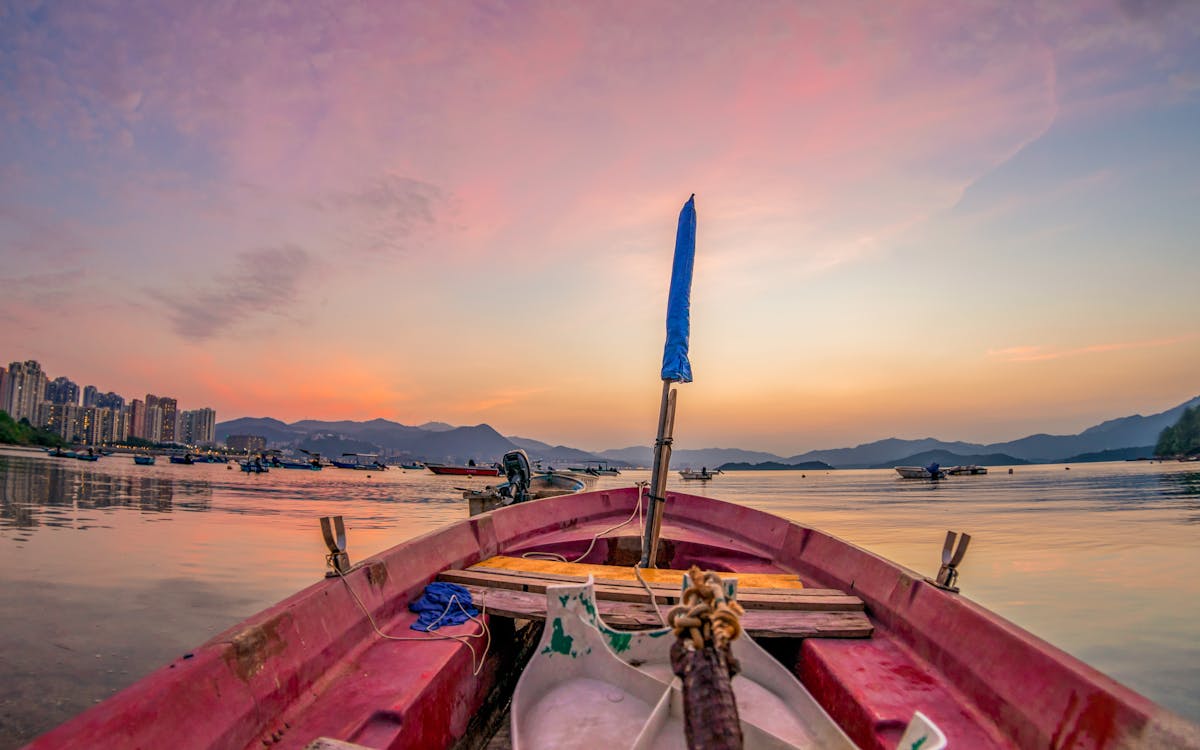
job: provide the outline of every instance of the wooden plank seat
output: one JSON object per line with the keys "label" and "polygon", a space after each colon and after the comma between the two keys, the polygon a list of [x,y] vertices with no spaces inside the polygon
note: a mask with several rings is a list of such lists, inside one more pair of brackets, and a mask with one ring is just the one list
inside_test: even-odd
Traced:
{"label": "wooden plank seat", "polygon": [[[768,585],[742,586],[742,575],[726,574],[739,578],[738,600],[746,610],[741,620],[745,631],[755,638],[799,637],[850,638],[868,638],[873,630],[860,598],[836,590],[803,588],[794,575],[748,574],[745,581]],[[620,575],[633,569],[588,565],[579,566],[580,575],[569,575],[570,563],[554,563],[554,572],[545,572],[536,565],[527,566],[533,570],[494,566],[495,557],[463,570],[447,570],[439,574],[438,580],[462,585],[470,592],[474,604],[493,615],[544,621],[546,609],[545,597],[547,586],[568,582],[581,583],[589,574]],[[595,589],[600,614],[611,627],[634,630],[661,627],[659,616],[650,602],[650,595],[639,581],[612,577],[595,577]],[[653,570],[656,581],[648,582],[658,606],[664,611],[679,601],[682,571]],[[779,588],[770,584],[783,583]]]}

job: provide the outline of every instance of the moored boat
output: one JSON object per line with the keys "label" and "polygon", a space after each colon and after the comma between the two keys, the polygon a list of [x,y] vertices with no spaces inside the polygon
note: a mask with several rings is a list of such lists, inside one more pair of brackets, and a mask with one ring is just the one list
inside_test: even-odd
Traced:
{"label": "moored boat", "polygon": [[941,479],[946,477],[946,470],[937,469],[935,464],[933,469],[925,467],[913,466],[898,466],[893,468],[902,479]]}
{"label": "moored boat", "polygon": [[143,455],[139,454],[133,456],[134,463],[138,465],[154,465],[156,460],[156,456],[149,454]]}
{"label": "moored boat", "polygon": [[705,467],[700,470],[688,469],[681,470],[678,472],[682,480],[688,480],[709,481],[713,479],[716,474],[723,473],[719,469],[709,472]]}
{"label": "moored boat", "polygon": [[351,453],[343,453],[341,459],[330,459],[330,463],[337,468],[356,470],[367,470],[380,471],[388,469],[387,465],[380,461],[377,454]]}
{"label": "moored boat", "polygon": [[424,464],[418,461],[414,461],[416,462],[404,463],[399,464],[399,467],[404,470],[423,471],[426,467]]}
{"label": "moored boat", "polygon": [[260,459],[243,460],[239,464],[241,471],[247,473],[269,473],[269,465]]}
{"label": "moored boat", "polygon": [[570,471],[590,474],[614,476],[620,475],[621,472],[616,468],[611,466],[605,461],[587,461],[583,467],[567,467]]}
{"label": "moored boat", "polygon": [[500,476],[500,468],[495,465],[450,465],[430,462],[426,462],[425,467],[435,474],[441,475],[464,476]]}
{"label": "moored boat", "polygon": [[171,464],[192,465],[196,462],[194,456],[190,453],[186,453],[182,455],[172,455],[168,457]]}

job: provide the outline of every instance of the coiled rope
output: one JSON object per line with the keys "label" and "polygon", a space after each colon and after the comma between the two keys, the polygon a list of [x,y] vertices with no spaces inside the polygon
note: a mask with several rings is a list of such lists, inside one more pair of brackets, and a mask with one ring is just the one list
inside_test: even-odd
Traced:
{"label": "coiled rope", "polygon": [[742,631],[739,618],[743,610],[736,600],[726,600],[724,584],[714,572],[703,573],[693,564],[688,573],[692,585],[683,592],[680,602],[666,616],[677,638],[671,649],[672,670],[682,681],[686,738],[689,749],[728,750],[742,747],[743,740],[731,680],[739,671],[739,666],[730,649],[730,644],[740,636]]}

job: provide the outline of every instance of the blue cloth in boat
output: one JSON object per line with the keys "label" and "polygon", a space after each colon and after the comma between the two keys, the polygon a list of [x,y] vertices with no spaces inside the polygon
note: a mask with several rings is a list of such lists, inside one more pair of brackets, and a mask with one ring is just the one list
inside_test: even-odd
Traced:
{"label": "blue cloth in boat", "polygon": [[409,627],[415,630],[426,632],[439,629],[442,625],[457,625],[466,622],[471,617],[478,616],[478,611],[473,607],[470,593],[461,585],[443,582],[434,582],[427,585],[422,596],[409,604],[409,610],[418,613],[418,620]]}

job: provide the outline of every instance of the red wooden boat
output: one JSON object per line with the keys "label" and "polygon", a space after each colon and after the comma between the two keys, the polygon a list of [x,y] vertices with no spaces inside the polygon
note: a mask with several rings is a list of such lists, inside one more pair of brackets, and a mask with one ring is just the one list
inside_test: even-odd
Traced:
{"label": "red wooden boat", "polygon": [[495,466],[487,465],[469,466],[450,465],[426,462],[425,467],[435,474],[444,475],[467,476],[500,476],[500,469]]}
{"label": "red wooden boat", "polygon": [[[576,588],[576,603],[607,628],[655,627],[655,601],[680,592],[659,578],[659,589],[614,579],[638,563],[650,578],[694,565],[738,579],[738,600],[747,608],[739,624],[765,648],[758,665],[775,657],[799,682],[784,673],[791,690],[807,690],[826,736],[881,750],[895,748],[915,714],[934,723],[952,748],[1200,748],[1200,729],[951,590],[956,561],[948,554],[937,586],[918,574],[817,530],[739,505],[665,490],[675,409],[674,383],[692,380],[687,357],[687,301],[696,226],[693,199],[680,214],[662,375],[663,395],[644,533],[630,523],[641,514],[642,488],[596,491],[519,503],[457,522],[350,567],[340,520],[321,522],[335,574],[227,631],[32,743],[32,748],[289,748],[319,747],[418,748],[478,748],[505,724],[505,711],[524,665],[543,638],[548,586],[600,571],[602,580]],[[418,617],[407,608],[436,580],[464,584],[484,613],[477,621],[444,628],[432,637],[409,629]],[[544,666],[557,652],[576,659],[559,609],[537,664]],[[601,659],[589,663],[646,684],[638,664]],[[529,566],[530,552],[572,561],[552,573]],[[539,702],[519,691],[512,724],[517,730]],[[427,465],[434,473],[498,475],[496,468]],[[618,736],[598,745],[613,750],[634,738]],[[576,717],[575,703],[553,716]],[[620,695],[597,693],[616,708]],[[553,590],[564,608],[572,599]],[[659,707],[675,699],[664,693]]]}
{"label": "red wooden boat", "polygon": [[[603,534],[634,513],[639,490],[629,487],[532,501],[476,516],[399,545],[350,569],[343,577],[325,579],[240,624],[32,743],[31,747],[302,748],[322,736],[373,748],[438,748],[480,746],[503,720],[503,708],[540,627],[503,616],[539,595],[508,589],[471,588],[487,611],[492,643],[481,659],[482,643],[437,640],[408,629],[416,616],[406,608],[440,572],[443,578],[499,555],[551,552],[585,563],[631,566],[642,545],[636,526]],[[848,736],[862,748],[892,748],[915,710],[923,712],[946,734],[951,748],[1029,748],[1200,747],[1200,729],[964,597],[936,587],[920,575],[827,534],[760,511],[705,497],[668,493],[657,564],[678,570],[694,563],[710,570],[762,574],[796,574],[806,586],[838,590],[863,602],[863,612],[842,612],[868,621],[867,637],[841,638],[830,612],[794,613],[793,633],[758,639],[792,671]],[[608,620],[637,619],[637,604],[610,601],[599,613]],[[478,628],[470,622],[441,631],[466,636]],[[387,640],[377,634],[364,611],[369,611],[380,631],[414,640]],[[753,635],[759,627],[746,612],[746,629]]]}

